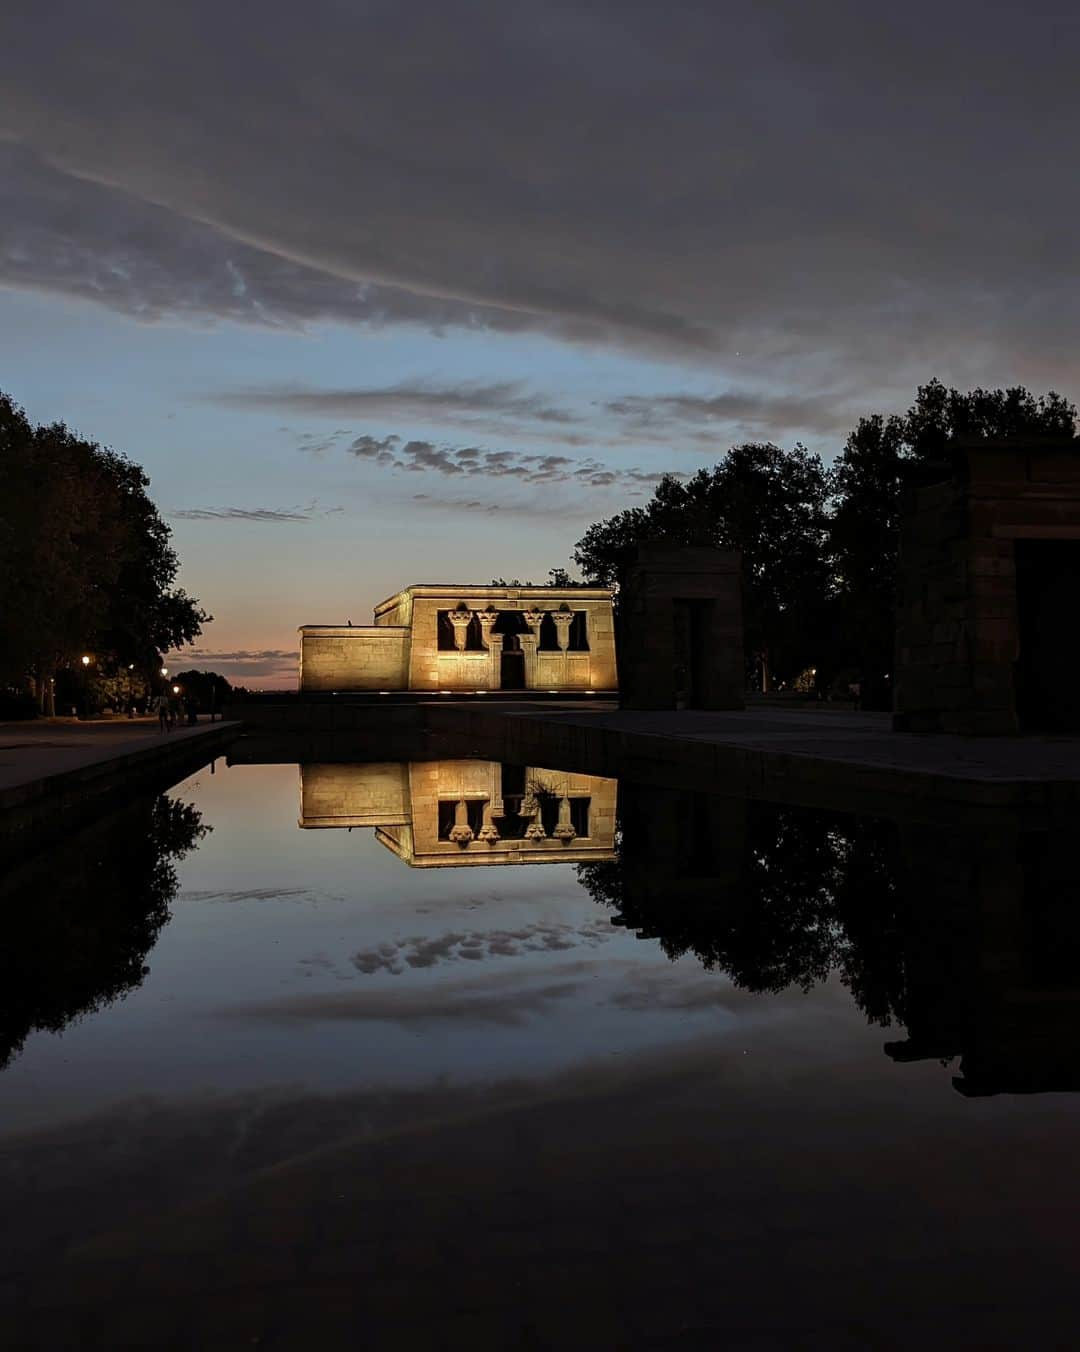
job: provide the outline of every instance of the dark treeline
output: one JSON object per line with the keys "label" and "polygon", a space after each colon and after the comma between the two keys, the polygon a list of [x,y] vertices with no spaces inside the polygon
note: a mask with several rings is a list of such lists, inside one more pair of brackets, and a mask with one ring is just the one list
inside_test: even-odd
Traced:
{"label": "dark treeline", "polygon": [[862,417],[831,467],[800,445],[789,451],[767,442],[734,446],[720,463],[683,480],[665,476],[646,506],[627,509],[590,527],[574,549],[574,560],[587,580],[616,587],[638,544],[649,539],[708,544],[742,551],[748,676],[763,687],[805,680],[810,672],[819,691],[846,680],[861,682],[867,706],[887,706],[887,677],[893,664],[894,590],[902,490],[906,479],[945,471],[950,442],[981,437],[1056,437],[1076,434],[1076,407],[1053,392],[1037,398],[1025,389],[956,391],[935,380],[919,388],[913,406],[903,415]]}
{"label": "dark treeline", "polygon": [[[76,703],[88,680],[117,682],[130,695],[134,682],[144,691],[156,681],[162,652],[195,639],[209,618],[194,599],[173,585],[180,564],[169,542],[170,531],[147,492],[149,481],[142,468],[125,457],[77,435],[61,423],[35,427],[11,399],[0,393],[0,670],[0,690],[33,698],[38,710],[51,713],[53,702]],[[92,671],[81,670],[83,655],[91,658]]]}

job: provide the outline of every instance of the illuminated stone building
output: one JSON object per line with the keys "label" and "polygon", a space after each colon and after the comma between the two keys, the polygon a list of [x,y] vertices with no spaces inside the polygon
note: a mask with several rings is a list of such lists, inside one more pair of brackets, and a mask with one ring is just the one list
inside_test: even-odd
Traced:
{"label": "illuminated stone building", "polygon": [[373,828],[378,840],[412,867],[488,866],[518,863],[590,862],[614,858],[617,785],[615,779],[477,760],[445,760],[429,762],[301,765],[301,828]]}
{"label": "illuminated stone building", "polygon": [[373,625],[364,627],[312,625],[300,627],[300,690],[305,691],[425,691],[536,690],[566,692],[615,691],[617,683],[611,591],[592,587],[474,586],[425,584],[410,586],[375,607]]}

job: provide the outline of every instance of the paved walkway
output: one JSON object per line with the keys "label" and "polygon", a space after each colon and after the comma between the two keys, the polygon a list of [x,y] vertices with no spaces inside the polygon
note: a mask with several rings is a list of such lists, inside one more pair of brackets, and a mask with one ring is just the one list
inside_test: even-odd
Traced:
{"label": "paved walkway", "polygon": [[172,733],[160,733],[157,717],[131,719],[121,719],[85,722],[63,719],[0,723],[0,794],[122,758],[160,746],[170,746],[205,737],[211,729],[219,730],[228,725],[204,720],[196,727],[177,726]]}
{"label": "paved walkway", "polygon": [[426,705],[428,728],[469,745],[492,758],[573,769],[661,787],[723,792],[765,800],[882,814],[926,817],[956,805],[1073,812],[1080,803],[1080,737],[973,738],[893,733],[888,715],[816,708],[803,710],[751,708],[740,712],[671,711],[639,712],[585,704],[558,710],[525,703],[486,710],[475,704]]}
{"label": "paved walkway", "polygon": [[744,711],[630,711],[582,706],[566,712],[520,706],[513,714],[555,723],[767,752],[966,779],[999,782],[1036,781],[1080,781],[1080,736],[970,737],[943,734],[925,735],[892,732],[889,714],[858,712],[843,708],[775,709],[750,708]]}

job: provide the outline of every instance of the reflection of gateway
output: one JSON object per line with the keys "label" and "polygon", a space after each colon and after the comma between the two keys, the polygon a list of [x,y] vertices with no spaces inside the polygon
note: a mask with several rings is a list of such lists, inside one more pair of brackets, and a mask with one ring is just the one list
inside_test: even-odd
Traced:
{"label": "reflection of gateway", "polygon": [[588,862],[614,858],[616,780],[601,777],[476,760],[447,760],[430,762],[353,764],[311,764],[301,766],[301,826],[307,828],[374,827],[377,839],[413,867],[433,867],[552,862]]}

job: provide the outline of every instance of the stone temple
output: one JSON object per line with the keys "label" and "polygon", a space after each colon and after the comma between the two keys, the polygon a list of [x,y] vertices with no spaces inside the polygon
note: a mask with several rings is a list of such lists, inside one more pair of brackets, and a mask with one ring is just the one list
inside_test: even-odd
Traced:
{"label": "stone temple", "polygon": [[436,584],[415,584],[376,605],[371,626],[301,626],[299,688],[303,692],[537,690],[564,693],[613,693],[618,688],[611,592],[606,588]]}

